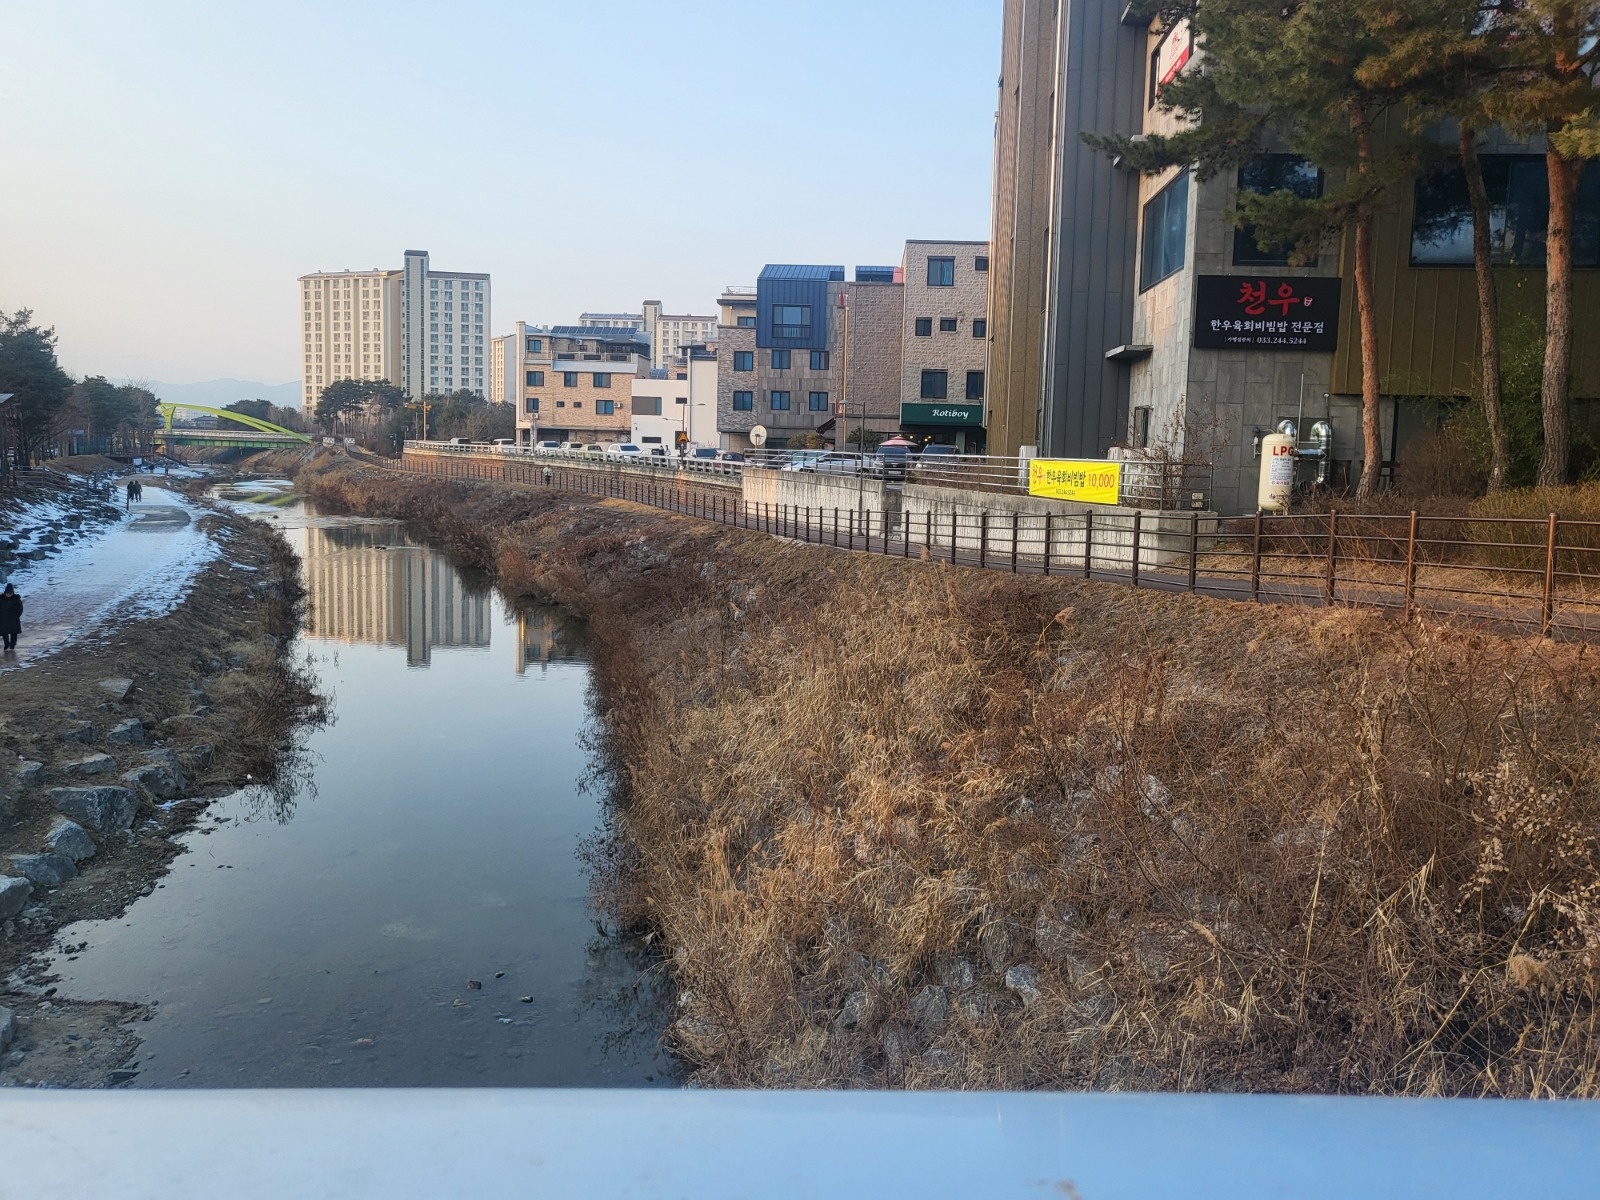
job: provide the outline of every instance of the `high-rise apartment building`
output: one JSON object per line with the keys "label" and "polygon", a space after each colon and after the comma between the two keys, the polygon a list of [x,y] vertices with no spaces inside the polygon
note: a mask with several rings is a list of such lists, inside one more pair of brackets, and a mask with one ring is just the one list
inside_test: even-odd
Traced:
{"label": "high-rise apartment building", "polygon": [[639,314],[619,313],[582,313],[579,319],[581,327],[628,329],[643,332],[651,342],[651,366],[656,369],[666,369],[674,362],[685,347],[705,344],[715,340],[719,323],[716,315],[669,314],[662,311],[664,305],[658,300],[645,300]]}
{"label": "high-rise apartment building", "polygon": [[490,318],[490,282],[488,274],[431,271],[427,251],[406,251],[402,270],[318,272],[300,277],[302,320],[302,406],[311,410],[327,385],[341,379],[386,380],[402,387],[411,396],[466,390],[487,397],[490,377],[486,333]]}

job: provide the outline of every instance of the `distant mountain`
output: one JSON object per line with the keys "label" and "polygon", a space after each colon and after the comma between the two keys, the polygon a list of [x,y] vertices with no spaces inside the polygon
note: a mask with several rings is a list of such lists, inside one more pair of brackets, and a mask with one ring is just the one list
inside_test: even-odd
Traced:
{"label": "distant mountain", "polygon": [[300,383],[294,382],[274,385],[234,379],[219,379],[199,383],[177,384],[154,382],[147,386],[162,400],[174,403],[190,403],[208,407],[221,408],[240,399],[261,399],[282,407],[298,407],[300,403]]}

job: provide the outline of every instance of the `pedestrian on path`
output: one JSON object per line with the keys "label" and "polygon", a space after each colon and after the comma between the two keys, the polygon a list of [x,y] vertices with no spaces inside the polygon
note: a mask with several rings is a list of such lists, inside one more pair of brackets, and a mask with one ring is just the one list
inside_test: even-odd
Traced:
{"label": "pedestrian on path", "polygon": [[21,629],[21,619],[24,609],[23,598],[17,593],[13,584],[8,583],[0,595],[0,641],[5,652],[14,652]]}
{"label": "pedestrian on path", "polygon": [[130,479],[126,485],[125,511],[131,510],[131,506],[134,501],[136,486],[136,482]]}

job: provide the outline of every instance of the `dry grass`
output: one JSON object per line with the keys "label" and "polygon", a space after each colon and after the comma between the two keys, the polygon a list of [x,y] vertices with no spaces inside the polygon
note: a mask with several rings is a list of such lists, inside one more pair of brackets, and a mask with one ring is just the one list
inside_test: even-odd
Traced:
{"label": "dry grass", "polygon": [[[1089,1087],[1543,1096],[1597,1093],[1596,987],[1600,976],[1600,785],[1593,745],[1600,691],[1589,651],[1347,611],[1268,610],[1054,579],[1020,578],[835,552],[521,489],[336,469],[301,481],[354,507],[416,518],[517,591],[559,600],[590,617],[611,756],[622,786],[611,898],[627,917],[660,933],[682,992],[674,1043],[709,1083],[774,1086]],[[1038,973],[1031,1003],[1005,983],[1018,965]]]}

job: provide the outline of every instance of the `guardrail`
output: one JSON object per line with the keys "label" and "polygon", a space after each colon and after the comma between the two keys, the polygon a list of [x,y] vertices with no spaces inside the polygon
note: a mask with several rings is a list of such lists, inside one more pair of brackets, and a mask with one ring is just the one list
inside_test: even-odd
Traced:
{"label": "guardrail", "polygon": [[535,484],[618,498],[801,542],[1018,573],[1066,576],[1255,602],[1361,606],[1465,616],[1548,635],[1600,633],[1600,522],[1542,518],[1479,518],[1349,514],[1267,515],[1221,519],[1212,514],[1094,511],[1078,514],[1001,512],[975,508],[966,497],[917,512],[750,502],[732,487],[737,476],[701,476],[613,464],[611,469],[582,469],[554,460],[486,461],[483,456],[412,455],[405,465],[427,473]]}
{"label": "guardrail", "polygon": [[[821,449],[745,451],[737,458],[666,454],[623,455],[614,451],[539,451],[527,446],[473,442],[406,441],[406,452],[527,458],[580,467],[630,468],[649,471],[683,471],[737,477],[748,467],[800,472],[851,479],[860,477],[943,488],[974,493],[1029,495],[1029,458],[983,455],[836,451]],[[1116,461],[1121,464],[1120,505],[1154,512],[1205,510],[1211,487],[1210,468],[1180,462],[1124,457]]]}

